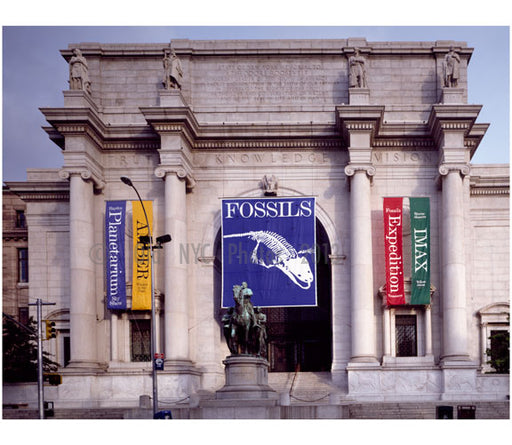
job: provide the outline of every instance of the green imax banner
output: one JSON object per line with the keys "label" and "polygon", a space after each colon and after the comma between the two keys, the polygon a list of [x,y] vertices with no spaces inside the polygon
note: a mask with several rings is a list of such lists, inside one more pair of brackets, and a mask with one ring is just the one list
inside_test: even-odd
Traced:
{"label": "green imax banner", "polygon": [[429,198],[409,198],[411,227],[412,253],[411,304],[430,304],[430,207]]}

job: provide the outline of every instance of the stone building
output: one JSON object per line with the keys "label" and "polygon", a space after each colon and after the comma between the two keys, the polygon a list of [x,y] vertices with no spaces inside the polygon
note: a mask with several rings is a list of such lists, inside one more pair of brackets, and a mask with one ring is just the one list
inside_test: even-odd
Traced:
{"label": "stone building", "polygon": [[15,194],[11,192],[8,188],[4,187],[3,190],[2,205],[3,219],[3,251],[2,264],[3,268],[2,311],[12,317],[23,323],[27,323],[29,311],[28,308],[29,285],[28,280],[29,276],[28,263],[28,231],[26,223],[26,204]]}
{"label": "stone building", "polygon": [[[137,407],[141,395],[151,394],[151,364],[149,354],[150,311],[106,309],[104,226],[106,200],[136,200],[133,190],[119,180],[129,176],[144,200],[153,201],[154,235],[170,233],[173,241],[155,253],[155,277],[157,349],[165,354],[164,370],[158,372],[160,402],[199,405],[224,384],[223,360],[229,353],[222,336],[220,210],[222,197],[265,197],[264,177],[276,177],[278,197],[316,196],[316,237],[320,252],[317,267],[318,307],[268,309],[269,384],[279,393],[301,394],[303,400],[323,399],[323,403],[340,406],[349,401],[448,402],[505,401],[509,393],[508,375],[486,374],[490,332],[508,329],[509,165],[474,165],[470,162],[489,124],[476,122],[482,105],[467,104],[467,68],[473,50],[463,42],[368,42],[364,39],[331,40],[209,41],[175,40],[170,44],[72,44],[60,53],[70,64],[70,89],[64,91],[62,108],[40,108],[50,125],[44,129],[63,152],[63,168],[56,170],[28,170],[28,182],[8,184],[28,205],[30,293],[58,303],[48,317],[57,322],[58,336],[49,346],[62,366],[63,383],[50,391],[57,407]],[[383,197],[429,197],[431,212],[431,304],[390,306],[386,303],[383,212]],[[130,302],[132,274],[127,268],[126,286]],[[413,346],[404,352],[403,335]],[[179,63],[171,68],[170,49]],[[453,51],[457,60],[446,62]],[[411,281],[405,277],[406,295]]]}

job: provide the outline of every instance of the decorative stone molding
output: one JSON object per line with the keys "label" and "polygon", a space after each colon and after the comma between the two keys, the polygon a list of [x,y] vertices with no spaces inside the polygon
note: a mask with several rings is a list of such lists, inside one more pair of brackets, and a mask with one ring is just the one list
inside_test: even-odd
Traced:
{"label": "decorative stone molding", "polygon": [[341,143],[338,139],[300,140],[301,139],[293,140],[280,141],[276,140],[256,140],[242,140],[214,141],[195,141],[194,146],[195,149],[238,149],[242,150],[275,149],[296,149],[298,150],[302,149],[306,150],[315,149],[338,149],[341,147]]}
{"label": "decorative stone molding", "polygon": [[59,171],[59,178],[68,180],[72,175],[80,175],[81,178],[86,181],[90,180],[94,183],[94,187],[98,190],[103,190],[106,184],[104,180],[100,178],[99,174],[92,172],[89,168],[85,167],[65,167]]}
{"label": "decorative stone molding", "polygon": [[342,255],[330,254],[328,256],[331,262],[331,265],[344,265],[347,257],[346,255]]}

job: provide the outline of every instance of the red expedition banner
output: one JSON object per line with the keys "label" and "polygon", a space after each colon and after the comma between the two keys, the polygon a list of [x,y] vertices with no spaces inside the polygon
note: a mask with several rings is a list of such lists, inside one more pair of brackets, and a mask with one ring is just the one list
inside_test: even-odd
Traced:
{"label": "red expedition banner", "polygon": [[402,242],[402,197],[398,198],[384,198],[383,214],[384,218],[386,270],[386,283],[387,305],[400,305],[405,304],[403,265]]}

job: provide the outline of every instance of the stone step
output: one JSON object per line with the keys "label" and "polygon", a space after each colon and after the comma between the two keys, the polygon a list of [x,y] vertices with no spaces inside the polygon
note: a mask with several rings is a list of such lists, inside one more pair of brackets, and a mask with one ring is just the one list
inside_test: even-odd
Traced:
{"label": "stone step", "polygon": [[340,392],[339,390],[332,382],[330,378],[330,373],[326,372],[302,372],[296,373],[291,372],[287,373],[269,373],[269,385],[276,391],[280,393],[286,393],[290,394],[290,403],[302,403],[325,404],[329,403],[329,394]]}
{"label": "stone step", "polygon": [[[280,407],[280,415],[282,419],[316,419],[321,418],[366,419],[436,419],[436,406],[452,406],[454,419],[457,419],[457,406],[461,406],[476,405],[475,419],[510,419],[509,401],[493,402],[471,402],[449,403],[438,401],[439,402],[393,403],[378,402],[374,403],[346,403],[341,405],[317,404],[295,404]],[[76,409],[55,409],[53,419],[152,419],[152,411],[133,408],[116,408]],[[38,419],[38,411],[31,409],[4,409],[2,415],[3,419]],[[170,408],[174,419],[185,419],[196,418],[192,412],[196,412],[199,408]]]}

